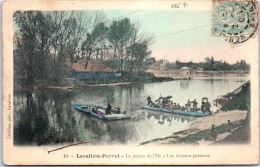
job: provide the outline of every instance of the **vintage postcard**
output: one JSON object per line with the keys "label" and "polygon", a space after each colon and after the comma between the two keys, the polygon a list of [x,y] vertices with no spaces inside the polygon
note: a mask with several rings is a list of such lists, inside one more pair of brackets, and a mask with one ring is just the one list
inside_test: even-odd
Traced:
{"label": "vintage postcard", "polygon": [[84,1],[10,0],[2,3],[3,66],[3,160],[5,165],[226,165],[259,164],[259,107],[258,20],[258,0],[201,0],[197,1],[185,0],[144,1],[130,0],[96,1],[88,0]]}

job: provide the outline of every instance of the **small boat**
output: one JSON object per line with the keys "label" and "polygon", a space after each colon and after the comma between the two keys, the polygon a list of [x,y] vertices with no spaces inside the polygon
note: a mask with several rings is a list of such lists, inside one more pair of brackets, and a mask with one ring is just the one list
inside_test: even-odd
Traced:
{"label": "small boat", "polygon": [[[198,117],[202,117],[210,115],[208,112],[203,113],[202,111],[193,112],[185,110],[169,110],[165,108],[158,108],[149,106],[146,104],[144,105],[142,105],[141,108],[144,109],[152,110],[157,111],[170,113],[184,115]],[[212,112],[211,113],[212,115]]]}
{"label": "small boat", "polygon": [[[98,105],[92,104],[74,104],[71,106],[75,109],[84,113],[91,114],[91,115],[101,119],[110,120],[115,120],[128,119],[131,117],[120,111],[119,110],[112,108],[112,114],[110,115],[106,115],[105,112],[106,108],[107,107]],[[94,112],[92,111],[92,107],[94,107],[100,110],[99,112]],[[118,114],[115,114],[116,113]]]}

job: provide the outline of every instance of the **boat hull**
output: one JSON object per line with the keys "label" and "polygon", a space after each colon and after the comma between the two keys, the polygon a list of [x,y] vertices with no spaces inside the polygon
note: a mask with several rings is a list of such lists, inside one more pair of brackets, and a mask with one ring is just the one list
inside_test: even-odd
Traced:
{"label": "boat hull", "polygon": [[159,108],[151,107],[147,105],[142,105],[141,108],[144,109],[152,110],[157,111],[170,113],[174,114],[185,115],[189,116],[200,117],[208,116],[211,115],[207,112],[203,113],[202,111],[194,112],[185,111],[179,110],[169,110],[165,108]]}
{"label": "boat hull", "polygon": [[[84,113],[90,114],[95,117],[106,120],[116,120],[129,119],[130,117],[131,116],[127,116],[127,115],[120,112],[120,114],[114,114],[108,115],[102,114],[102,115],[92,111],[90,108],[92,107],[97,107],[101,109],[104,109],[105,111],[106,107],[105,106],[101,106],[92,104],[74,104],[71,106],[75,109]],[[112,109],[113,112],[117,111],[116,109]],[[89,108],[86,108],[86,106],[89,107]]]}

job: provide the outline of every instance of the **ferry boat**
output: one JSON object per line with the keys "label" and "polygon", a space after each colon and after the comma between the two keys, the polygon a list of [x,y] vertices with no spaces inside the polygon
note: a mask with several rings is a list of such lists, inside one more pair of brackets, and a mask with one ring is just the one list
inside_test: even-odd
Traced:
{"label": "ferry boat", "polygon": [[[111,109],[111,115],[107,115],[106,116],[105,111],[107,107],[105,106],[98,105],[94,104],[74,104],[71,106],[75,109],[84,113],[90,114],[95,117],[106,120],[117,120],[128,119],[131,117],[127,115],[127,114],[120,111],[114,108]],[[96,112],[93,111],[93,108],[95,108]]]}
{"label": "ferry boat", "polygon": [[185,109],[184,110],[178,109],[172,109],[160,108],[149,106],[146,104],[145,104],[140,107],[143,109],[145,109],[157,111],[170,113],[175,114],[185,115],[189,116],[200,117],[208,116],[211,114],[213,113],[211,111],[209,115],[209,113],[209,112],[196,111],[192,111]]}
{"label": "ferry boat", "polygon": [[[175,114],[191,116],[198,117],[202,117],[210,115],[213,113],[212,111],[208,112],[204,112],[199,109],[200,108],[195,107],[191,107],[191,103],[196,103],[196,107],[197,105],[197,104],[196,100],[195,100],[191,102],[190,101],[189,99],[186,105],[185,103],[185,106],[179,106],[179,103],[177,107],[176,102],[174,106],[173,107],[173,103],[170,99],[172,98],[172,96],[169,96],[165,97],[160,97],[154,102],[158,102],[157,104],[151,101],[150,101],[150,105],[146,104],[142,105],[141,108],[144,109],[152,110],[157,111],[171,113]],[[207,97],[203,97],[202,99],[202,103],[208,102],[208,98]],[[149,97],[148,95],[147,100],[149,100],[150,96]],[[162,103],[160,103],[160,100],[162,100]],[[162,107],[163,106],[165,107]]]}

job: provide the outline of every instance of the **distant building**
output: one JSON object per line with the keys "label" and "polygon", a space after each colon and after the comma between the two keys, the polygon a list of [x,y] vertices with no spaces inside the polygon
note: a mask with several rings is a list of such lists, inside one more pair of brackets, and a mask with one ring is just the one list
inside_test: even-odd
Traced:
{"label": "distant building", "polygon": [[166,68],[163,62],[163,60],[159,60],[161,61],[158,61],[149,66],[149,69],[154,70],[166,70]]}
{"label": "distant building", "polygon": [[116,78],[121,76],[121,73],[117,73],[117,71],[101,63],[93,62],[89,62],[86,69],[85,70],[85,66],[86,62],[79,62],[77,63],[73,63],[71,68],[71,63],[68,63],[68,67],[71,69],[71,73],[73,77],[82,80],[92,80],[107,79],[111,79]]}
{"label": "distant building", "polygon": [[191,68],[187,67],[183,66],[185,67],[180,68],[181,75],[182,77],[186,76],[190,76],[193,75],[194,70]]}

